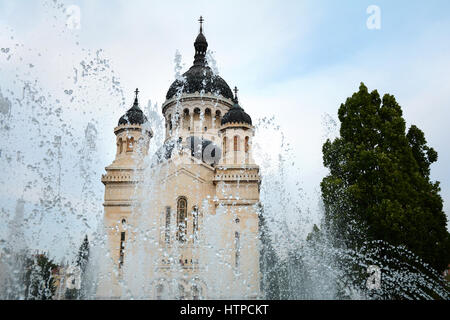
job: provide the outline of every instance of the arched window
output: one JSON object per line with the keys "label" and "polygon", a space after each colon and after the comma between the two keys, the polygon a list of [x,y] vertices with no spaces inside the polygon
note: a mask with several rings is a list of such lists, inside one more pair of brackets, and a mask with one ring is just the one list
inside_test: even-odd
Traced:
{"label": "arched window", "polygon": [[207,130],[207,129],[212,127],[212,118],[211,109],[207,108],[205,109],[204,118],[204,126],[206,132]]}
{"label": "arched window", "polygon": [[134,137],[131,137],[127,138],[127,152],[133,151],[134,141]]}
{"label": "arched window", "polygon": [[239,151],[239,138],[238,136],[234,136],[234,151]]}
{"label": "arched window", "polygon": [[190,116],[189,109],[184,109],[183,114],[183,129],[188,130],[190,130]]}
{"label": "arched window", "polygon": [[125,237],[126,237],[125,232],[121,232],[120,235],[120,240],[119,257],[119,268],[122,268],[124,261],[124,255]]}
{"label": "arched window", "polygon": [[122,138],[119,138],[118,143],[118,147],[119,153],[120,155],[123,151],[123,142]]}
{"label": "arched window", "polygon": [[221,124],[221,114],[220,110],[216,110],[215,117],[215,128],[220,128]]}
{"label": "arched window", "polygon": [[194,284],[191,288],[192,300],[200,300],[201,298],[201,288],[196,284]]}
{"label": "arched window", "polygon": [[199,214],[198,207],[194,205],[192,213],[193,215],[193,241],[196,242],[194,241],[198,240],[198,230],[199,218]]}
{"label": "arched window", "polygon": [[222,146],[224,156],[226,155],[227,151],[227,137],[224,137],[223,140],[223,148]]}
{"label": "arched window", "polygon": [[183,300],[187,297],[184,296],[186,295],[184,287],[182,284],[179,284],[178,287],[178,300]]}
{"label": "arched window", "polygon": [[187,202],[186,198],[182,197],[181,196],[178,200],[177,205],[177,224],[178,228],[177,233],[177,237],[178,241],[183,242],[187,241],[186,240],[186,228],[187,208]]}
{"label": "arched window", "polygon": [[165,243],[168,244],[170,243],[170,225],[171,215],[171,211],[170,207],[166,207],[165,218]]}
{"label": "arched window", "polygon": [[240,236],[239,232],[235,232],[235,267],[238,268],[239,268],[240,260]]}
{"label": "arched window", "polygon": [[239,138],[238,136],[234,136],[234,163],[237,163],[238,159],[238,152],[240,148],[239,147]]}
{"label": "arched window", "polygon": [[162,284],[158,284],[156,287],[156,300],[161,300],[163,298],[164,290],[164,286]]}
{"label": "arched window", "polygon": [[245,163],[247,163],[248,165],[249,159],[249,147],[250,149],[249,142],[249,138],[247,135],[245,138],[245,147],[244,145],[245,151]]}

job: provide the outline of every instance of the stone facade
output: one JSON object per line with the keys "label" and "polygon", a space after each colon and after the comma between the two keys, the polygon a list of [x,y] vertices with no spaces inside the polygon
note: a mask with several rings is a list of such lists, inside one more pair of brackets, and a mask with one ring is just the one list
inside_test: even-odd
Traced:
{"label": "stone facade", "polygon": [[[237,103],[237,96],[233,100],[211,92],[184,92],[165,101],[162,107],[165,123],[165,143],[158,158],[148,152],[153,134],[147,123],[121,124],[115,128],[117,151],[115,159],[101,179],[105,186],[104,223],[107,236],[106,246],[107,252],[102,275],[99,280],[97,294],[98,298],[201,299],[256,298],[260,296],[259,252],[259,190],[260,180],[259,169],[252,156],[252,140],[255,128],[250,123],[240,122],[221,124],[222,117]],[[202,54],[196,50],[196,62]],[[206,146],[202,148],[203,140]]]}

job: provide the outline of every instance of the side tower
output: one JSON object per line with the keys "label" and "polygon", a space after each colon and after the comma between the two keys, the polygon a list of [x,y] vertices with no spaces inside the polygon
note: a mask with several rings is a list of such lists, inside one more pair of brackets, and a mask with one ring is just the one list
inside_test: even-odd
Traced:
{"label": "side tower", "polygon": [[216,210],[224,213],[227,218],[223,223],[224,235],[234,248],[230,263],[234,268],[234,282],[232,291],[238,292],[248,298],[258,298],[260,293],[259,246],[259,219],[258,210],[260,190],[260,183],[259,166],[255,164],[252,154],[252,139],[254,135],[254,129],[251,118],[239,105],[237,94],[237,89],[235,86],[235,94],[233,107],[222,117],[219,138],[222,142],[222,158],[215,171],[214,183],[216,187]]}
{"label": "side tower", "polygon": [[137,194],[135,189],[137,184],[141,179],[140,174],[143,168],[143,158],[148,152],[150,140],[153,134],[151,130],[145,126],[147,119],[139,107],[138,96],[138,89],[135,90],[135,99],[133,105],[119,120],[118,125],[114,130],[117,149],[115,159],[112,164],[105,168],[106,174],[102,175],[102,182],[105,186],[104,207],[104,226],[107,234],[106,247],[108,254],[101,268],[105,270],[100,277],[97,292],[98,297],[116,298],[120,297],[119,281],[121,276],[125,254],[125,244],[129,237],[127,233],[127,226]]}

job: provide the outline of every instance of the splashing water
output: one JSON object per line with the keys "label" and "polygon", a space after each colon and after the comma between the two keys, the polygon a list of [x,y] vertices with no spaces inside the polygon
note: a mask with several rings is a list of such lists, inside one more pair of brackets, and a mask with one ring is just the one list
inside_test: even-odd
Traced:
{"label": "splashing water", "polygon": [[[120,79],[103,50],[92,51],[80,48],[78,38],[66,28],[66,8],[60,1],[45,1],[53,32],[66,48],[52,48],[53,53],[27,46],[16,38],[14,29],[3,30],[0,52],[0,70],[4,76],[0,81],[0,131],[3,137],[0,147],[0,163],[5,170],[0,179],[0,216],[5,223],[0,226],[0,299],[40,299],[48,297],[47,293],[32,294],[29,270],[36,270],[32,278],[48,287],[48,279],[43,272],[29,266],[40,266],[43,251],[53,262],[60,278],[54,298],[64,298],[69,267],[74,264],[83,235],[88,234],[90,241],[89,263],[84,276],[84,300],[97,298],[97,285],[114,277],[119,278],[119,292],[107,294],[128,299],[205,297],[242,299],[256,296],[248,282],[253,275],[238,271],[227,262],[234,249],[234,242],[224,249],[220,235],[220,222],[226,220],[225,213],[220,207],[213,215],[208,200],[201,201],[199,222],[202,226],[192,246],[190,261],[180,258],[183,249],[178,245],[165,246],[160,239],[162,213],[156,211],[156,203],[164,201],[164,195],[152,191],[171,187],[170,183],[161,186],[155,176],[167,178],[173,173],[156,156],[164,145],[164,121],[158,105],[149,101],[146,111],[149,121],[143,128],[154,133],[148,154],[135,174],[143,178],[135,186],[132,214],[124,227],[129,232],[124,267],[119,271],[108,251],[107,232],[103,225],[103,187],[99,182],[110,157],[111,133],[117,118],[126,105]],[[258,119],[255,125],[254,157],[260,166],[262,181],[260,191],[260,262],[261,294],[256,298],[271,299],[449,299],[449,294],[437,273],[406,249],[381,242],[369,243],[358,251],[333,247],[332,236],[323,230],[320,234],[308,238],[314,223],[321,220],[324,213],[311,211],[305,204],[305,194],[301,185],[301,173],[296,166],[289,143],[274,118]],[[381,287],[368,290],[369,266],[377,266],[381,274]],[[326,138],[336,135],[336,123],[328,114],[322,120]],[[63,66],[56,80],[45,72],[51,58]],[[177,50],[175,57],[175,79],[183,83],[181,56]],[[208,51],[207,60],[214,75],[218,75],[218,69],[212,53]],[[181,114],[182,86],[176,95],[176,109]],[[186,277],[186,264],[201,276]],[[229,283],[218,275],[228,273],[236,281]],[[198,292],[189,296],[188,288],[197,288]],[[215,296],[201,292],[206,286]],[[177,234],[173,223],[169,234]],[[250,239],[239,239],[244,245]],[[182,161],[174,155],[173,162]],[[183,152],[181,146],[174,154]],[[156,260],[148,252],[156,253]],[[112,115],[110,109],[118,110]]]}

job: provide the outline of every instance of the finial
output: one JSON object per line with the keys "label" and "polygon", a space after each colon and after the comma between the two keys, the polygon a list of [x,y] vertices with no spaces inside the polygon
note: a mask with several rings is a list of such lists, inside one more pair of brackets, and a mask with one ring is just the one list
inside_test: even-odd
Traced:
{"label": "finial", "polygon": [[238,101],[238,96],[237,95],[239,90],[238,89],[236,85],[234,89],[235,97],[234,98],[237,103]]}
{"label": "finial", "polygon": [[136,105],[137,107],[138,103],[138,94],[139,92],[138,88],[136,88],[135,93],[135,98],[134,105]]}
{"label": "finial", "polygon": [[203,17],[201,15],[198,21],[200,22],[200,33],[202,33],[202,25],[204,21]]}

